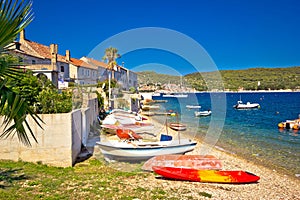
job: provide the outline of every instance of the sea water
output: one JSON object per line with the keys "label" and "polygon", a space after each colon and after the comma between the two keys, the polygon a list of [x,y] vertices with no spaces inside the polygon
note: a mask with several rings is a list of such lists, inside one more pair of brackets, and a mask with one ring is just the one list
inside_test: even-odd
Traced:
{"label": "sea water", "polygon": [[[191,93],[188,98],[172,98],[154,97],[154,99],[164,99],[168,101],[167,103],[161,103],[161,112],[171,112],[178,113],[178,117],[168,117],[168,121],[180,121],[188,125],[188,129],[187,133],[191,134],[195,137],[205,139],[209,131],[214,131],[214,124],[218,124],[218,128],[222,126],[222,130],[216,130],[217,134],[217,141],[214,145],[227,151],[239,155],[252,161],[266,166],[272,169],[279,170],[294,176],[300,174],[300,131],[292,130],[278,130],[278,123],[287,120],[298,119],[300,112],[300,92],[260,92],[246,93],[241,93],[207,93]],[[260,103],[260,109],[242,110],[238,110],[232,107],[240,100],[245,102]],[[195,117],[193,113],[197,110],[207,110],[212,109],[212,115],[207,117]],[[223,98],[220,102],[225,109],[221,110],[214,105],[216,98]],[[201,105],[201,109],[188,109],[185,105]],[[223,113],[223,119],[213,117],[218,111]]]}

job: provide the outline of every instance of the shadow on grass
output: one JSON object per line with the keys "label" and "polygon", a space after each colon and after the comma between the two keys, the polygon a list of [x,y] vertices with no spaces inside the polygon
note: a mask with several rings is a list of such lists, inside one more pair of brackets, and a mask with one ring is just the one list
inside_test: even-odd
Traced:
{"label": "shadow on grass", "polygon": [[23,180],[29,178],[25,176],[25,174],[19,172],[23,169],[10,169],[6,170],[0,169],[0,188],[4,189],[5,188],[9,186],[13,181]]}

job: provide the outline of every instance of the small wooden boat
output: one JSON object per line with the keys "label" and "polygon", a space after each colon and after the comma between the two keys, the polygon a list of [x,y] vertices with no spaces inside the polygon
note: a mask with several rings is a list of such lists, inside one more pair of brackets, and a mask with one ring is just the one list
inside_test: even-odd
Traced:
{"label": "small wooden boat", "polygon": [[155,142],[150,142],[136,141],[136,140],[128,142],[129,141],[114,141],[102,142],[102,141],[95,143],[99,146],[100,150],[106,159],[111,160],[123,161],[136,162],[147,160],[152,157],[160,155],[175,154],[183,154],[193,150],[197,144],[197,142],[186,139],[182,139],[180,140],[161,141]]}
{"label": "small wooden boat", "polygon": [[211,115],[212,112],[209,110],[205,111],[195,111],[194,114],[196,117],[208,116]]}
{"label": "small wooden boat", "polygon": [[179,131],[183,131],[187,129],[187,126],[184,124],[176,122],[175,123],[173,122],[174,123],[169,123],[169,127],[174,130]]}
{"label": "small wooden boat", "polygon": [[156,110],[160,109],[160,106],[158,105],[143,105],[142,108],[143,111]]}
{"label": "small wooden boat", "polygon": [[163,155],[161,156],[156,156],[146,161],[142,167],[143,170],[148,171],[153,171],[152,168],[154,166],[176,167],[181,167],[199,169],[221,169],[222,167],[221,161],[214,156],[212,155]]}
{"label": "small wooden boat", "polygon": [[260,177],[248,172],[239,170],[237,171],[230,171],[208,170],[197,169],[187,168],[168,167],[160,166],[153,166],[153,171],[158,174],[166,178],[179,180],[190,181],[202,182],[221,183],[233,183],[237,184],[246,183],[253,183],[257,182],[260,178]]}

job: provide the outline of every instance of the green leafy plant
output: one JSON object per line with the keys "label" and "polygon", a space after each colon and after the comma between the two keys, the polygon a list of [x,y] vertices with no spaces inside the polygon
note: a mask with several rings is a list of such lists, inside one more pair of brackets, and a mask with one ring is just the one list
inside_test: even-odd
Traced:
{"label": "green leafy plant", "polygon": [[3,121],[4,131],[0,136],[2,138],[8,138],[16,133],[21,142],[26,145],[31,145],[25,127],[27,127],[33,139],[37,142],[36,138],[25,117],[29,114],[42,129],[41,123],[42,121],[38,116],[30,107],[25,99],[20,96],[20,94],[7,87],[7,77],[11,77],[15,79],[15,81],[19,81],[22,74],[10,58],[6,56],[8,51],[12,46],[12,44],[19,32],[25,28],[33,19],[33,15],[31,10],[32,2],[24,0],[24,1],[1,0],[0,3],[0,52],[0,113],[5,116]]}

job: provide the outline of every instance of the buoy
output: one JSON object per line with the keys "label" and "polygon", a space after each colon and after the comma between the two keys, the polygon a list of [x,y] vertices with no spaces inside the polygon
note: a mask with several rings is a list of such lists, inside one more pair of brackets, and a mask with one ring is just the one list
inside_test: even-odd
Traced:
{"label": "buoy", "polygon": [[299,130],[299,126],[300,125],[296,124],[291,128],[294,130]]}
{"label": "buoy", "polygon": [[278,128],[284,128],[284,124],[283,123],[279,123],[278,126]]}

